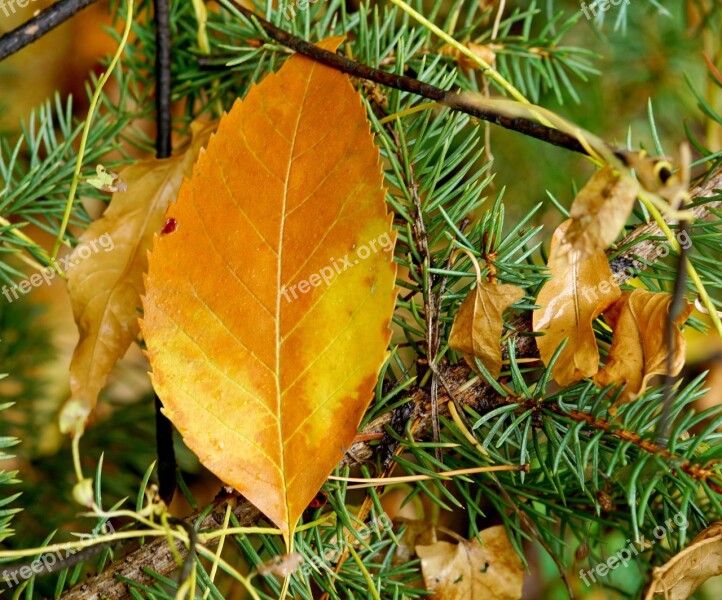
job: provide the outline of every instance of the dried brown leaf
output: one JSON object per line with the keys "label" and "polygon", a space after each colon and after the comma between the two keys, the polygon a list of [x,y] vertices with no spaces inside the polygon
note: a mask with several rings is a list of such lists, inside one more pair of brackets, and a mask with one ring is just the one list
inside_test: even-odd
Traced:
{"label": "dried brown leaf", "polygon": [[502,357],[499,343],[503,328],[502,313],[509,306],[523,298],[525,291],[516,286],[505,284],[495,284],[481,281],[469,293],[461,305],[456,315],[449,339],[449,347],[463,354],[471,369],[478,370],[474,358],[476,356],[494,378],[498,377],[501,370]]}
{"label": "dried brown leaf", "polygon": [[614,281],[606,256],[603,251],[597,251],[584,260],[570,262],[558,256],[556,249],[573,221],[567,220],[558,227],[554,234],[551,245],[551,254],[548,263],[552,279],[545,284],[536,301],[541,308],[533,311],[533,330],[546,335],[536,338],[542,361],[547,365],[563,340],[568,338],[568,342],[561,353],[553,368],[553,377],[561,386],[566,386],[585,377],[591,377],[597,373],[599,364],[599,354],[592,326],[593,321],[619,298],[621,294],[618,287],[609,283]]}
{"label": "dried brown leaf", "polygon": [[722,574],[722,521],[717,521],[704,530],[684,549],[663,565],[654,569],[652,575],[652,581],[645,596],[645,600],[652,600],[656,597],[662,597],[666,600],[685,600],[691,596],[699,586],[712,577]]}
{"label": "dried brown leaf", "polygon": [[571,222],[562,241],[557,248],[558,259],[583,260],[598,252],[605,250],[618,236],[630,213],[635,200],[639,186],[631,176],[616,173],[609,165],[598,171],[579,192],[575,198],[570,211]]}
{"label": "dried brown leaf", "polygon": [[517,600],[521,598],[524,573],[521,561],[513,547],[503,526],[499,525],[485,529],[480,534],[483,544],[476,538],[458,543],[440,542],[426,546],[417,546],[416,551],[421,561],[422,571],[426,588],[435,593],[431,598],[438,600],[467,600],[471,598],[483,598],[487,600]]}
{"label": "dried brown leaf", "polygon": [[[669,308],[672,298],[671,294],[652,292],[638,289],[630,292],[625,292],[612,308],[604,313],[605,319],[615,332],[606,365],[595,375],[595,383],[599,388],[611,384],[625,385],[611,412],[619,405],[632,401],[644,391],[650,378],[658,374],[666,373],[667,346],[665,338],[667,321],[669,317]],[[678,374],[684,365],[686,342],[678,327],[675,327],[674,354],[672,375]],[[676,326],[683,324],[693,310],[693,306],[685,301],[685,308],[675,322]]]}
{"label": "dried brown leaf", "polygon": [[[92,410],[112,368],[139,334],[138,320],[144,274],[147,268],[147,253],[151,249],[153,236],[162,228],[165,210],[176,197],[184,177],[190,176],[193,164],[200,150],[206,143],[216,125],[192,125],[193,139],[187,151],[167,159],[151,159],[140,161],[124,169],[121,174],[128,191],[115,193],[103,217],[92,223],[80,238],[80,244],[70,258],[73,267],[68,270],[68,286],[75,319],[80,335],[70,366],[71,397],[61,411],[60,426],[63,432],[82,431],[86,420]],[[107,235],[112,242],[112,251],[99,251],[84,257],[78,255],[82,248],[102,237]]]}

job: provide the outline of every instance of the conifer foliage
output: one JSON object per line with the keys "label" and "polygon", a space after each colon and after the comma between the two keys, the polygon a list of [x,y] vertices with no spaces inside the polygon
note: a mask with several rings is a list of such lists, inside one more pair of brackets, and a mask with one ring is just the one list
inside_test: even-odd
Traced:
{"label": "conifer foliage", "polygon": [[[16,598],[343,598],[400,599],[608,597],[655,598],[719,597],[714,576],[722,573],[722,416],[718,396],[722,230],[722,12],[713,0],[686,0],[671,8],[655,1],[325,0],[310,2],[119,0],[112,5],[114,53],[103,57],[101,73],[88,75],[88,104],[57,94],[0,133],[0,350],[3,358],[0,394],[0,590]],[[93,1],[62,0],[0,37],[0,66],[34,49],[33,43]],[[78,344],[62,342],[67,325],[78,326]],[[72,317],[47,308],[60,299],[72,307]]]}

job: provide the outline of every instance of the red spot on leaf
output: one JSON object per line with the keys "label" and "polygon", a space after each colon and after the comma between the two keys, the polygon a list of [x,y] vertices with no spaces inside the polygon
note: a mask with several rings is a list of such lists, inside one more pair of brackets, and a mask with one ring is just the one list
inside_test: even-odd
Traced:
{"label": "red spot on leaf", "polygon": [[172,218],[167,218],[161,230],[161,234],[163,235],[172,233],[176,231],[178,225],[176,219]]}

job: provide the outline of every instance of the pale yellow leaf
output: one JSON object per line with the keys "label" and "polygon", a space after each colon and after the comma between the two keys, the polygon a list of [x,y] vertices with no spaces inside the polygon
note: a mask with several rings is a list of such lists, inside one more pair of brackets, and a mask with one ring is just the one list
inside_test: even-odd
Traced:
{"label": "pale yellow leaf", "polygon": [[609,165],[598,171],[577,194],[570,211],[571,223],[556,250],[558,260],[584,260],[594,254],[604,250],[616,239],[628,218],[637,195],[638,184],[631,176],[618,174]]}
{"label": "pale yellow leaf", "polygon": [[190,175],[193,163],[216,126],[197,123],[192,125],[193,139],[187,150],[167,159],[151,159],[140,161],[124,169],[120,175],[127,185],[127,192],[115,192],[103,217],[92,223],[80,238],[80,243],[71,256],[67,273],[69,290],[75,319],[80,335],[70,366],[71,397],[60,412],[61,431],[79,433],[93,408],[111,370],[139,334],[138,316],[143,288],[143,275],[147,268],[147,254],[151,247],[153,237],[163,226],[165,211],[177,195],[183,178]]}
{"label": "pale yellow leaf", "polygon": [[652,581],[645,596],[645,600],[652,600],[657,597],[666,600],[687,600],[705,582],[712,577],[722,574],[722,521],[717,521],[701,532],[691,543],[662,566],[654,568],[652,575]]}

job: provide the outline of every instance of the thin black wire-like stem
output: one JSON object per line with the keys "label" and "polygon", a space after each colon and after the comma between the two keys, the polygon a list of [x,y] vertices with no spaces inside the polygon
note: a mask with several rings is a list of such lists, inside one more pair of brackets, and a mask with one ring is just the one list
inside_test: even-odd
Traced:
{"label": "thin black wire-like stem", "polygon": [[[73,16],[78,12],[98,0],[60,0],[41,12],[37,15],[10,32],[6,33],[0,37],[0,60],[5,59],[41,37]],[[0,16],[2,16],[2,11],[8,8],[0,8]],[[12,3],[8,3],[2,6],[11,7]]]}
{"label": "thin black wire-like stem", "polygon": [[156,60],[155,64],[156,78],[155,96],[156,100],[156,117],[157,125],[156,148],[158,158],[168,158],[171,154],[171,41],[169,0],[154,0],[156,31]]}
{"label": "thin black wire-like stem", "polygon": [[[662,410],[656,430],[656,443],[663,448],[667,448],[670,420],[674,397],[674,385],[676,377],[672,375],[675,352],[675,336],[676,322],[683,311],[686,304],[686,273],[689,245],[684,246],[680,244],[680,250],[675,280],[674,284],[672,301],[670,302],[667,320],[665,326],[666,364]],[[689,235],[689,222],[680,220],[678,237],[684,234]]]}
{"label": "thin black wire-like stem", "polygon": [[[156,32],[156,58],[155,62],[156,84],[156,157],[162,159],[170,157],[172,152],[171,127],[171,49],[170,17],[169,0],[154,0]],[[171,421],[161,412],[162,402],[156,394],[155,398],[156,446],[158,462],[157,472],[159,485],[159,494],[166,504],[170,504],[177,488],[176,473],[177,465],[173,441],[173,427]]]}

